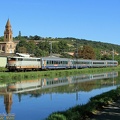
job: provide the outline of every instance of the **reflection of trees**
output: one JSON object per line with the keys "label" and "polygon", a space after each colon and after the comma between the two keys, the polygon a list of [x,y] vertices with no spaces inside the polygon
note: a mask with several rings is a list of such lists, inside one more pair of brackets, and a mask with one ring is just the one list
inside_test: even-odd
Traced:
{"label": "reflection of trees", "polygon": [[32,91],[28,94],[31,94],[30,98],[31,97],[36,97],[36,98],[41,96],[42,94],[37,91]]}
{"label": "reflection of trees", "polygon": [[25,96],[29,94],[30,94],[30,97],[36,97],[36,98],[41,96],[42,95],[42,91],[37,90],[33,90],[35,91],[32,91],[21,93],[21,97],[23,94]]}

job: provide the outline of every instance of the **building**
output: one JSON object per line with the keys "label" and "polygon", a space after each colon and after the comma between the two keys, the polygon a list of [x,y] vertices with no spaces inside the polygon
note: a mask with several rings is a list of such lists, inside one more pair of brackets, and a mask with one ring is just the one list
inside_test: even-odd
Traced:
{"label": "building", "polygon": [[13,40],[12,33],[13,35],[11,27],[10,20],[8,19],[5,27],[4,36],[4,41],[2,42],[0,42],[0,53],[14,53],[16,48],[16,44]]}

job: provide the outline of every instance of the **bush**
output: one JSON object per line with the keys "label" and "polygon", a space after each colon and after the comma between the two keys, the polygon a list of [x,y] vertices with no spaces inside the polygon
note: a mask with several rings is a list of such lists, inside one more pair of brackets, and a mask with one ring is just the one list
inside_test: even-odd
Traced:
{"label": "bush", "polygon": [[46,119],[49,120],[67,120],[65,116],[61,114],[57,113],[55,113],[51,115]]}
{"label": "bush", "polygon": [[4,72],[7,71],[7,68],[1,67],[0,68],[0,72]]}

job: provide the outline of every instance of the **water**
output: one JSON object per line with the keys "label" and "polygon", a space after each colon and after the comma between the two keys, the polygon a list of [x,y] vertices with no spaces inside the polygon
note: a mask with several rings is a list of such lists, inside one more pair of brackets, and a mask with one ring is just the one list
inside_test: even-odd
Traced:
{"label": "water", "polygon": [[[0,86],[0,89],[1,93],[5,93],[5,95],[0,94],[0,113],[8,114],[6,112],[10,113],[15,115],[15,120],[43,120],[47,117],[53,112],[57,111],[61,111],[69,109],[71,107],[75,106],[79,104],[86,104],[89,100],[90,98],[102,93],[105,92],[109,91],[113,89],[117,89],[115,88],[120,85],[120,81],[119,77],[118,72],[112,72],[108,73],[93,74],[87,75],[80,75],[64,77],[51,79],[45,78],[43,79],[39,78],[36,80],[26,80],[19,82],[8,84],[3,84],[3,82]],[[5,101],[5,99],[7,100],[9,101]],[[7,91],[7,93],[4,92]]]}

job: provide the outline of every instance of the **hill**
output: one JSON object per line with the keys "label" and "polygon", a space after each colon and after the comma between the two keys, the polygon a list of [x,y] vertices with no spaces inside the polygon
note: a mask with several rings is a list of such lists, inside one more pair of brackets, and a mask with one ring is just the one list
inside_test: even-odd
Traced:
{"label": "hill", "polygon": [[[51,54],[58,54],[64,57],[76,57],[76,56],[71,56],[67,55],[70,53],[74,53],[70,55],[75,55],[76,53],[80,55],[80,56],[78,56],[80,58],[84,58],[83,56],[85,53],[90,51],[93,52],[94,50],[95,54],[92,58],[91,56],[90,59],[113,59],[113,49],[114,51],[114,59],[120,61],[119,58],[120,60],[119,52],[120,54],[120,45],[113,44],[109,43],[100,42],[89,40],[83,39],[79,39],[70,37],[62,38],[54,38],[48,37],[44,38],[36,35],[34,36],[20,36],[14,37],[14,41],[18,42],[18,44],[16,48],[16,52],[25,53],[34,54],[36,56],[47,56]],[[86,51],[83,53],[82,53],[85,45],[86,47],[87,45]],[[81,56],[80,54],[81,54],[83,55]],[[88,55],[87,53],[86,57]]]}

